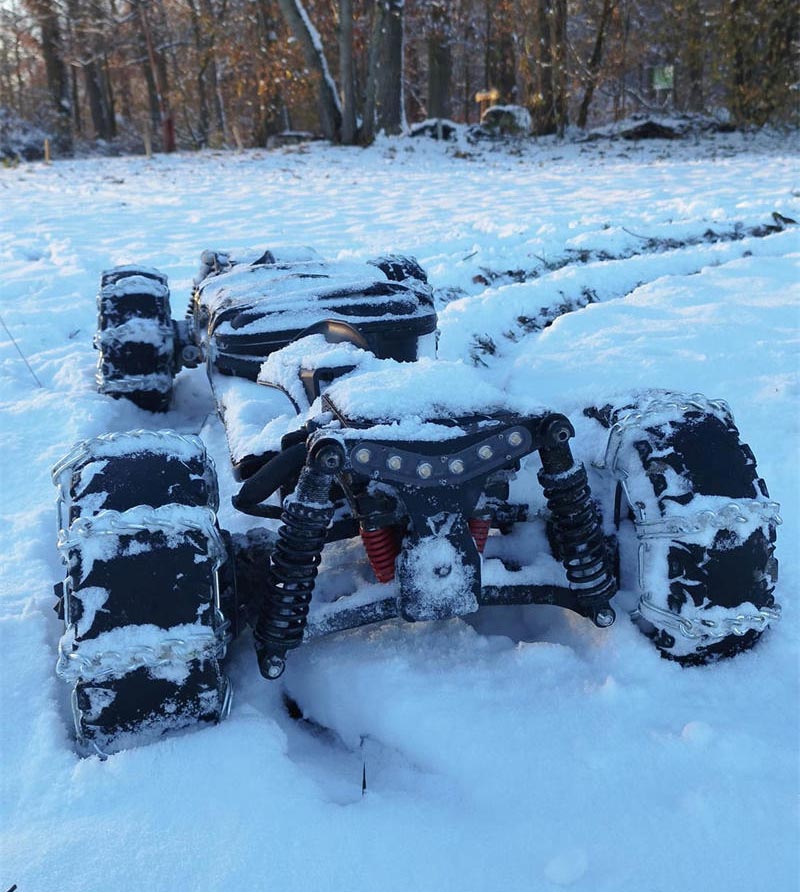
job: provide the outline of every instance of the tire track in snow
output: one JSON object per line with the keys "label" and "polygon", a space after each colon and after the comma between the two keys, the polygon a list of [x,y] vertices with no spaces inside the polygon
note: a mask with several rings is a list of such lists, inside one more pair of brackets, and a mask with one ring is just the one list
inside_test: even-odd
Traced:
{"label": "tire track in snow", "polygon": [[439,327],[441,332],[440,355],[448,359],[462,358],[474,364],[487,367],[508,353],[511,347],[529,335],[543,330],[564,314],[580,310],[590,304],[622,299],[638,288],[667,275],[693,275],[708,267],[717,266],[748,256],[780,256],[788,252],[797,237],[797,230],[768,227],[769,232],[760,227],[751,236],[705,243],[690,240],[682,246],[592,260],[580,260],[563,265],[532,280],[492,287],[473,297],[465,297],[451,302],[440,312]]}

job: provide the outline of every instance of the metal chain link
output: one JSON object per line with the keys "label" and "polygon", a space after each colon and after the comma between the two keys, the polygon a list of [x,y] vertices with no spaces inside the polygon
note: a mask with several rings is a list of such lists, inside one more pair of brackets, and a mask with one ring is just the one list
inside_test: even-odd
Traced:
{"label": "metal chain link", "polygon": [[69,514],[68,508],[71,503],[70,491],[72,483],[69,479],[77,466],[85,462],[125,456],[103,455],[103,446],[130,441],[133,452],[138,444],[142,449],[167,454],[174,452],[174,444],[176,440],[187,445],[196,451],[198,460],[208,471],[205,476],[209,491],[209,502],[215,509],[219,504],[219,492],[217,480],[212,461],[202,440],[194,434],[183,434],[169,430],[154,430],[138,429],[132,431],[106,434],[78,442],[52,469],[51,476],[57,490],[56,507],[59,533],[67,526]]}
{"label": "metal chain link", "polygon": [[190,530],[201,532],[209,542],[209,554],[214,560],[216,569],[223,563],[226,555],[225,547],[216,522],[216,514],[212,509],[201,506],[188,506],[170,503],[161,507],[139,506],[123,512],[103,510],[92,516],[76,518],[67,530],[61,528],[57,541],[57,547],[65,555],[72,548],[79,548],[88,539],[94,536],[116,536],[154,530],[167,532],[180,533]]}
{"label": "metal chain link", "polygon": [[649,594],[643,594],[637,607],[632,613],[633,618],[640,617],[659,628],[676,633],[684,638],[697,641],[701,639],[714,641],[723,639],[731,635],[742,637],[750,630],[762,631],[771,623],[781,620],[781,607],[777,604],[771,607],[764,607],[753,613],[742,613],[716,620],[705,618],[698,616],[693,619],[678,615],[667,609],[654,604]]}
{"label": "metal chain link", "polygon": [[[70,616],[69,603],[72,587],[69,575],[65,584],[65,616],[67,631],[59,645],[59,656],[56,671],[61,678],[91,680],[113,676],[119,677],[141,666],[152,667],[215,655],[221,660],[230,639],[229,623],[221,613],[218,570],[228,555],[216,522],[216,514],[209,508],[170,504],[154,509],[143,505],[125,512],[103,511],[92,517],[75,519],[68,531],[61,529],[57,544],[66,560],[70,550],[97,536],[119,536],[154,530],[182,533],[193,530],[201,533],[207,542],[207,554],[213,560],[212,591],[213,617],[211,631],[181,638],[167,637],[156,647],[148,645],[133,645],[122,650],[112,650],[87,656],[75,644],[77,629]],[[66,651],[66,642],[72,641],[72,650]]]}
{"label": "metal chain link", "polygon": [[95,374],[95,379],[99,392],[104,394],[137,392],[142,391],[157,391],[165,394],[172,386],[173,379],[171,374],[165,373],[154,373],[138,375],[127,375],[123,378],[107,380],[100,367]]}
{"label": "metal chain link", "polygon": [[[196,449],[200,460],[204,462],[209,460],[204,443],[199,437],[170,430],[135,429],[131,431],[106,433],[94,438],[89,438],[79,441],[54,467],[51,473],[54,484],[58,484],[58,479],[65,470],[71,470],[85,459],[118,457],[98,454],[95,448],[100,449],[107,444],[116,444],[127,439],[149,441],[146,446],[161,445],[167,447],[176,439]],[[164,452],[171,451],[165,447]]]}
{"label": "metal chain link", "polygon": [[779,525],[783,522],[779,513],[780,505],[774,501],[762,501],[754,499],[740,499],[716,510],[708,509],[689,515],[668,517],[654,521],[635,520],[637,538],[644,539],[673,538],[677,535],[689,535],[703,532],[708,529],[717,530],[728,529],[735,524],[750,524],[754,516],[763,523]]}
{"label": "metal chain link", "polygon": [[694,410],[718,416],[722,415],[728,423],[733,424],[734,420],[730,407],[726,401],[719,399],[709,399],[699,393],[685,395],[673,393],[662,397],[654,397],[638,408],[632,408],[628,413],[617,420],[610,431],[604,458],[596,467],[609,470],[621,477],[627,476],[625,470],[618,467],[617,461],[622,444],[623,434],[630,429],[643,429],[648,418],[667,411],[674,411],[680,415],[689,410]]}
{"label": "metal chain link", "polygon": [[167,637],[156,646],[137,644],[120,649],[98,652],[90,657],[82,654],[79,648],[69,651],[65,650],[64,637],[59,643],[59,654],[55,673],[66,682],[91,682],[113,677],[118,678],[141,667],[151,669],[178,663],[187,663],[196,659],[224,658],[228,644],[227,622],[222,622],[223,628],[205,633],[192,634],[182,637]]}
{"label": "metal chain link", "polygon": [[[94,348],[102,351],[106,346],[114,346],[124,343],[133,343],[144,344],[148,346],[157,346],[148,341],[143,341],[138,337],[131,338],[126,336],[131,327],[131,322],[135,322],[136,327],[140,327],[160,335],[169,342],[174,338],[174,329],[171,323],[167,325],[157,319],[143,318],[136,318],[125,322],[120,325],[97,330],[93,337],[93,344]],[[163,355],[171,355],[173,346],[169,343],[163,343],[159,352]]]}

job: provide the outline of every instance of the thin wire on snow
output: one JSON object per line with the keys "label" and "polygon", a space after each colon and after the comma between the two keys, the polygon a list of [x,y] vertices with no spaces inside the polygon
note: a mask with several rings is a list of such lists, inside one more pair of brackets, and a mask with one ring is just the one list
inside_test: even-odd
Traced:
{"label": "thin wire on snow", "polygon": [[35,381],[38,386],[43,389],[44,386],[32,368],[28,360],[25,356],[14,337],[9,330],[1,316],[0,317],[0,323],[8,336],[11,340],[20,356],[24,362]]}

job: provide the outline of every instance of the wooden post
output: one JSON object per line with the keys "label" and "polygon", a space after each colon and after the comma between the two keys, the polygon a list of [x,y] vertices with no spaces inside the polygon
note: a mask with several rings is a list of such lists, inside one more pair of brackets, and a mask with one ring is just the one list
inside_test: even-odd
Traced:
{"label": "wooden post", "polygon": [[244,148],[240,133],[236,124],[234,124],[232,128],[234,138],[237,148],[237,150],[240,154]]}
{"label": "wooden post", "polygon": [[44,164],[51,164],[51,149],[50,142],[49,138],[45,138],[44,143]]}
{"label": "wooden post", "polygon": [[148,117],[145,122],[145,127],[143,136],[146,159],[152,159],[152,140],[151,123]]}

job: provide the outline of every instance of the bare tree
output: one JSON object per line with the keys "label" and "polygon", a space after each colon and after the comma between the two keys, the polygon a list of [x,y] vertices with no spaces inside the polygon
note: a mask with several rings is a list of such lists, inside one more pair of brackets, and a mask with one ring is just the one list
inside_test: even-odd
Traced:
{"label": "bare tree", "polygon": [[341,143],[351,145],[355,143],[357,138],[357,118],[353,46],[353,11],[352,0],[340,0],[339,7],[339,69],[342,97],[342,114]]}
{"label": "bare tree", "polygon": [[[113,91],[108,71],[109,28],[105,11],[97,0],[86,0],[83,4],[78,0],[68,0],[67,6],[74,44],[71,62],[73,71],[82,70],[84,92],[88,103],[95,139],[110,140],[116,136],[116,128]],[[78,102],[77,83],[73,83],[72,90],[74,107]],[[77,129],[81,131],[81,119],[76,108],[75,121]]]}
{"label": "bare tree", "polygon": [[[379,131],[398,133],[404,126],[406,112],[468,121],[477,110],[476,92],[530,108],[536,133],[563,133],[569,110],[584,127],[592,116],[609,119],[638,109],[710,111],[726,106],[734,123],[743,126],[797,120],[798,18],[793,0],[573,0],[36,0],[0,0],[0,103],[52,133],[63,149],[74,136],[113,139],[118,125],[124,140],[139,133],[129,125],[149,116],[153,132],[161,132],[164,149],[230,143],[229,133],[242,145],[264,145],[270,135],[291,127],[321,132],[332,141],[369,143]],[[329,69],[326,52],[337,56],[337,70]]]}
{"label": "bare tree", "polygon": [[72,117],[69,79],[65,62],[61,28],[57,6],[53,0],[26,0],[27,5],[40,31],[40,43],[42,55],[45,65],[49,92],[54,112],[59,146],[62,151],[70,151],[72,147]]}
{"label": "bare tree", "polygon": [[381,131],[391,134],[401,133],[404,126],[403,86],[404,0],[375,0],[373,10],[373,24],[370,45],[370,56],[362,140],[368,143]]}
{"label": "bare tree", "polygon": [[168,153],[176,151],[176,141],[174,117],[171,107],[166,61],[156,45],[151,20],[146,2],[142,0],[133,0],[137,11],[143,40],[146,48],[150,72],[149,85],[154,90],[162,136],[163,150]]}
{"label": "bare tree", "polygon": [[598,22],[592,53],[587,63],[584,92],[577,118],[577,125],[583,129],[586,125],[590,106],[593,98],[601,68],[606,31],[617,0],[604,0]]}
{"label": "bare tree", "polygon": [[427,42],[428,54],[428,77],[427,108],[428,116],[434,118],[449,118],[451,114],[452,68],[452,58],[451,45],[452,37],[449,4],[443,0],[434,0],[429,9],[430,25]]}
{"label": "bare tree", "polygon": [[281,11],[288,26],[302,47],[306,63],[317,80],[319,115],[324,136],[331,141],[337,141],[340,136],[342,124],[342,109],[336,87],[330,72],[320,35],[312,23],[303,5],[302,0],[278,0]]}

